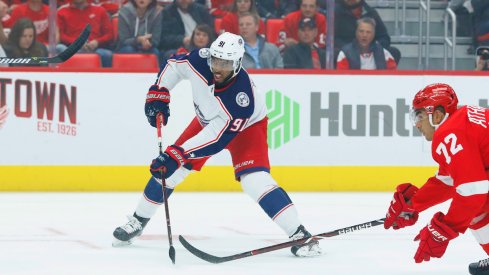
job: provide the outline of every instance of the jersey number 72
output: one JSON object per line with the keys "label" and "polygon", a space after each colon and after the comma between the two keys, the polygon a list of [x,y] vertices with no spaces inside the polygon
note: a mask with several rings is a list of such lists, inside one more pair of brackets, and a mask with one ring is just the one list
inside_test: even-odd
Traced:
{"label": "jersey number 72", "polygon": [[[450,164],[451,160],[451,157],[460,151],[463,150],[463,146],[461,144],[457,144],[457,137],[455,134],[451,133],[445,137],[444,142],[445,143],[440,143],[436,149],[436,153],[437,153],[444,156],[447,164]],[[447,147],[449,144],[449,152],[447,148]]]}

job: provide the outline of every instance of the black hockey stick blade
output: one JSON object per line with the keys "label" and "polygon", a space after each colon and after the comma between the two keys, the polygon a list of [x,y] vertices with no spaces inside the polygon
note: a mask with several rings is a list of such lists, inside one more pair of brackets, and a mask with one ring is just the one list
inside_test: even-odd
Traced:
{"label": "black hockey stick blade", "polygon": [[370,228],[376,226],[383,224],[385,219],[384,218],[375,220],[360,224],[339,229],[332,231],[319,234],[313,236],[309,238],[305,238],[286,242],[249,251],[237,254],[228,256],[220,257],[209,254],[195,247],[188,242],[183,236],[179,235],[179,240],[184,247],[191,253],[197,257],[205,261],[216,264],[240,259],[281,249],[286,248],[304,243],[311,239],[320,239],[332,237],[349,233],[364,229]]}
{"label": "black hockey stick blade", "polygon": [[0,64],[17,64],[15,65],[24,64],[45,64],[60,63],[64,62],[73,56],[75,53],[79,51],[86,42],[90,34],[91,27],[88,23],[85,28],[80,35],[66,50],[62,52],[58,55],[53,57],[32,57],[18,58],[0,57]]}
{"label": "black hockey stick blade", "polygon": [[173,245],[171,246],[170,247],[169,252],[169,256],[172,261],[173,264],[175,264],[175,249]]}

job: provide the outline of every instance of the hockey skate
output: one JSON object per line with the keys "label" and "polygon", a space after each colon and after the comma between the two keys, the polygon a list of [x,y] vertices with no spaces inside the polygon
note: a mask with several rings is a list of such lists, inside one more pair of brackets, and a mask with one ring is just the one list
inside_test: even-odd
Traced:
{"label": "hockey skate", "polygon": [[117,227],[113,233],[114,239],[111,246],[115,247],[126,246],[132,244],[133,240],[137,237],[141,235],[144,228],[149,220],[149,218],[143,218],[138,216],[135,214],[132,216],[127,216],[129,221],[124,225],[120,227]]}
{"label": "hockey skate", "polygon": [[469,273],[473,275],[489,275],[489,257],[488,259],[480,260],[479,262],[471,263],[469,266]]}
{"label": "hockey skate", "polygon": [[[317,256],[321,255],[321,247],[320,249],[318,240],[312,239],[302,244],[294,246],[291,247],[291,251],[295,256],[300,257],[310,257]],[[293,235],[289,237],[292,240],[296,240],[311,237],[312,235],[305,229],[303,225],[300,225],[296,231]]]}

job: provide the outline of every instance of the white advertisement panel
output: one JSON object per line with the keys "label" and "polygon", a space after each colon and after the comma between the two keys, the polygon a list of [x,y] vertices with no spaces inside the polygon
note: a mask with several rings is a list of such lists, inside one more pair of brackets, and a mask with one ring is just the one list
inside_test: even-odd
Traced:
{"label": "white advertisement panel", "polygon": [[[429,76],[395,75],[303,75],[255,74],[251,76],[267,101],[269,112],[269,139],[271,162],[276,165],[319,166],[348,166],[352,165],[373,166],[434,166],[430,156],[430,146],[413,128],[409,120],[409,106],[415,93],[426,84],[436,82],[445,82],[453,86],[459,96],[460,104],[480,105],[487,107],[489,94],[484,87],[489,87],[489,78],[481,76]],[[156,130],[147,123],[143,108],[147,89],[154,81],[156,75],[148,73],[64,73],[42,72],[3,72],[0,77],[0,105],[7,105],[10,113],[6,123],[0,131],[0,165],[146,165],[158,154]],[[163,133],[166,144],[172,144],[194,115],[189,82],[181,82],[171,93],[172,97],[170,121]],[[227,153],[222,153],[210,160],[207,165],[229,165],[230,161]]]}

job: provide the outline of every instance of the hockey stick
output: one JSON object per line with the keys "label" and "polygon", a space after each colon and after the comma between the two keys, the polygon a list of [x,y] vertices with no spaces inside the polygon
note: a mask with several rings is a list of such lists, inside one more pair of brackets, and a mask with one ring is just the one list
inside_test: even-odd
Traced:
{"label": "hockey stick", "polygon": [[305,243],[311,239],[320,239],[332,237],[349,233],[364,229],[370,228],[376,226],[383,224],[385,219],[384,218],[375,220],[360,224],[343,228],[328,232],[315,235],[309,238],[305,238],[286,242],[253,250],[233,255],[221,257],[215,256],[198,249],[190,244],[184,237],[180,235],[179,239],[182,245],[190,252],[199,258],[208,262],[216,264],[235,260],[239,259],[269,252]]}
{"label": "hockey stick", "polygon": [[[175,249],[173,245],[170,220],[169,211],[168,201],[168,197],[166,193],[166,182],[165,180],[163,168],[161,170],[162,189],[165,208],[166,222],[167,229],[170,248],[169,249],[169,256],[172,261],[173,264],[175,264]],[[162,147],[162,131],[163,115],[162,113],[158,113],[157,118],[157,128],[158,142],[160,154],[164,153],[163,152]]]}
{"label": "hockey stick", "polygon": [[73,43],[69,45],[67,49],[62,52],[58,55],[53,57],[30,57],[18,58],[0,57],[0,64],[45,64],[60,63],[64,62],[73,56],[77,52],[81,49],[81,48],[86,42],[90,34],[91,28],[88,23],[85,28],[77,39]]}

